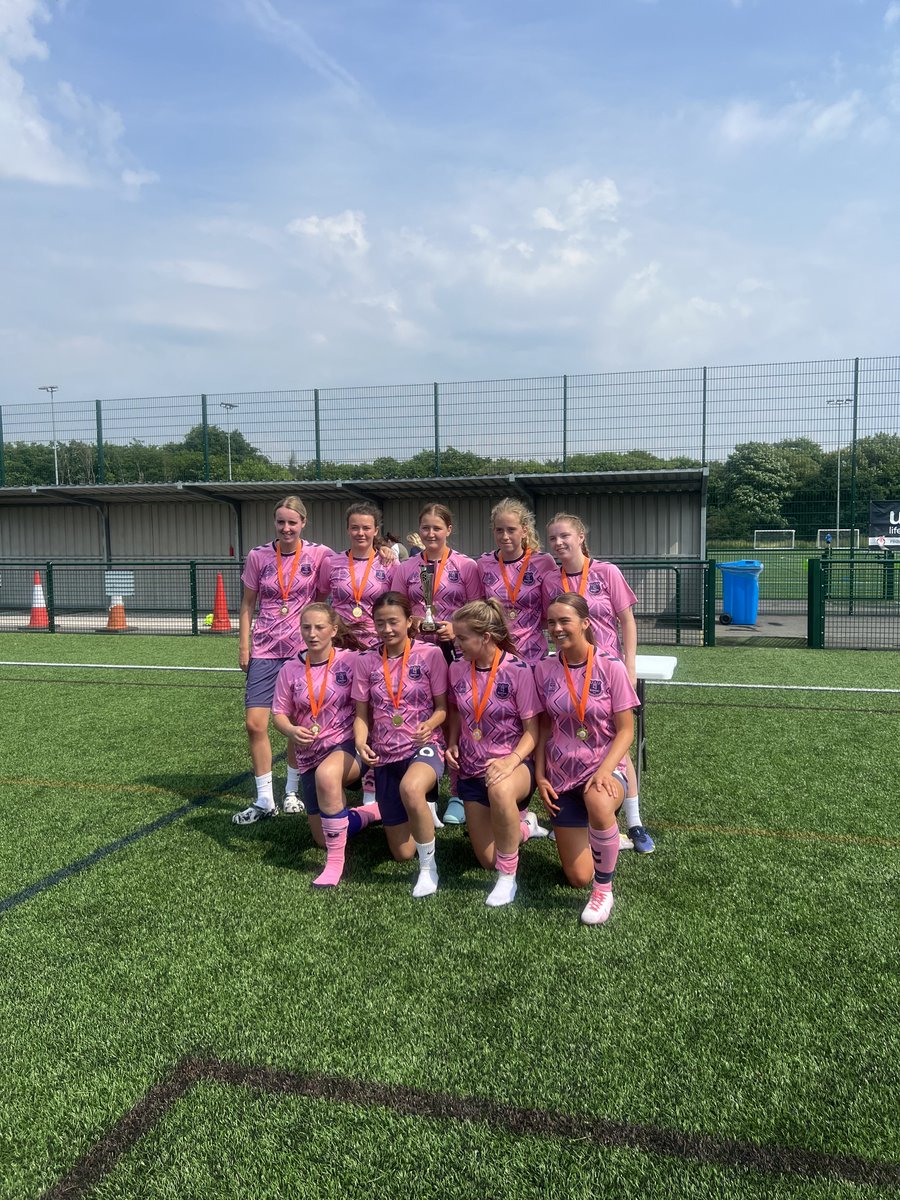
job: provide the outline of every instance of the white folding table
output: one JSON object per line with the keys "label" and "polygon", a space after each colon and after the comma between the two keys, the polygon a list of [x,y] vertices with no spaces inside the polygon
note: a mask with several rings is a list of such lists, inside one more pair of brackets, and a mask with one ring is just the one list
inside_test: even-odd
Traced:
{"label": "white folding table", "polygon": [[646,764],[646,719],[645,686],[646,682],[656,682],[672,680],[677,663],[677,657],[636,654],[635,661],[637,684],[636,690],[640,704],[636,712],[636,744],[635,767],[638,782],[640,786],[641,773]]}

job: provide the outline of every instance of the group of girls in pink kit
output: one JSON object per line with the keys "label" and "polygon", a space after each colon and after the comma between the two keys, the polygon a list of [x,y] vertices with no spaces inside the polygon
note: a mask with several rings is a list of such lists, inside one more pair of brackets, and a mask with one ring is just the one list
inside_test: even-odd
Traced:
{"label": "group of girls in pink kit", "polygon": [[[443,504],[427,504],[418,517],[423,554],[399,563],[379,533],[381,514],[373,504],[352,504],[346,515],[350,550],[338,553],[303,539],[307,510],[297,497],[288,497],[275,508],[275,540],[251,551],[244,566],[239,662],[246,675],[246,723],[258,797],[232,820],[243,826],[275,815],[269,718],[287,739],[288,775],[282,811],[307,814],[313,839],[325,852],[325,867],[313,882],[317,887],[337,886],[343,874],[348,840],[372,823],[382,823],[394,859],[419,861],[413,896],[431,896],[439,886],[436,843],[438,783],[447,771],[452,793],[443,821],[466,825],[477,862],[497,876],[485,902],[493,908],[515,900],[520,847],[531,838],[552,836],[568,883],[592,891],[580,919],[588,925],[606,922],[613,906],[612,880],[621,847],[651,854],[654,845],[642,822],[630,751],[636,705],[634,594],[617,567],[589,557],[581,519],[561,512],[546,527],[551,554],[542,553],[531,512],[516,499],[504,499],[492,509],[495,549],[474,560],[451,549],[452,514]],[[436,632],[420,629],[426,606],[420,574],[423,564],[430,576]],[[529,807],[536,788],[553,829],[548,831]],[[361,787],[364,803],[347,808],[344,788]],[[627,837],[619,832],[616,816],[624,806]]]}

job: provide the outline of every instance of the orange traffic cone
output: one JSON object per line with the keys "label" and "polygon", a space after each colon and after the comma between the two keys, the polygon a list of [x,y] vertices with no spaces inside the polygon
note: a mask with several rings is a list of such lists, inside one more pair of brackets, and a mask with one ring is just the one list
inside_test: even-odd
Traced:
{"label": "orange traffic cone", "polygon": [[49,622],[45,599],[39,570],[35,570],[33,584],[33,595],[30,619],[28,628],[32,630],[49,630]]}
{"label": "orange traffic cone", "polygon": [[106,631],[118,632],[127,631],[124,603],[121,595],[111,597],[108,619]]}
{"label": "orange traffic cone", "polygon": [[213,621],[211,627],[211,632],[218,633],[229,633],[233,630],[229,617],[222,573],[218,572],[217,579],[213,615]]}

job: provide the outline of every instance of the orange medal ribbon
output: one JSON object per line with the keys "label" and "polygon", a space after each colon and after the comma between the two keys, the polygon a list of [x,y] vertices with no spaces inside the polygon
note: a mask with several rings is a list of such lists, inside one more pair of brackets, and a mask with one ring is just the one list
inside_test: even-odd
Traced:
{"label": "orange medal ribbon", "polygon": [[582,740],[586,740],[589,735],[585,722],[586,712],[594,655],[594,647],[589,645],[585,671],[585,675],[580,702],[576,694],[564,651],[561,656],[568,690],[574,704],[575,710],[581,724],[576,735]]}
{"label": "orange medal ribbon", "polygon": [[280,542],[276,541],[276,554],[277,576],[282,598],[281,615],[287,615],[288,609],[288,596],[296,574],[303,545],[301,540],[294,555],[294,560],[287,586],[285,588],[282,565],[282,556]]}
{"label": "orange medal ribbon", "polygon": [[356,603],[351,613],[355,617],[363,616],[362,603],[362,598],[375,558],[374,548],[370,553],[361,584],[357,589],[355,570],[355,561],[351,551],[347,552],[349,571],[350,588]]}
{"label": "orange medal ribbon", "polygon": [[475,662],[471,662],[473,708],[475,723],[472,734],[473,740],[480,741],[483,735],[480,726],[480,721],[485,709],[494,684],[495,678],[502,656],[500,649],[496,647],[494,654],[487,682],[483,694],[479,700],[477,689],[477,672]]}
{"label": "orange medal ribbon", "polygon": [[506,572],[505,564],[501,554],[498,554],[498,561],[502,578],[510,603],[509,616],[513,619],[516,615],[515,603],[519,594],[532,552],[530,546],[525,552],[519,573],[513,588],[511,588]]}
{"label": "orange medal ribbon", "polygon": [[313,679],[309,663],[308,656],[304,661],[310,709],[313,721],[310,727],[311,732],[316,736],[320,731],[320,726],[316,720],[319,711],[324,701],[328,681],[328,677],[335,655],[334,649],[332,646],[323,676],[322,683],[318,697],[315,696]]}
{"label": "orange medal ribbon", "polygon": [[386,647],[382,649],[383,671],[387,690],[395,711],[391,723],[396,727],[403,725],[403,717],[399,710],[407,664],[412,643],[407,639],[401,662],[396,696],[394,692]]}
{"label": "orange medal ribbon", "polygon": [[[584,563],[581,572],[581,576],[577,592],[580,596],[584,597],[586,589],[587,578],[590,565],[590,559],[585,556]],[[568,576],[564,568],[561,568],[561,581],[563,591],[567,593],[573,590],[568,585]]]}

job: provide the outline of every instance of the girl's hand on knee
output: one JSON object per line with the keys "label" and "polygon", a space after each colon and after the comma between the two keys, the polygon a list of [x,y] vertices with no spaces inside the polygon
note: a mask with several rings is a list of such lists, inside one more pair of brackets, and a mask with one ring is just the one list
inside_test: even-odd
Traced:
{"label": "girl's hand on knee", "polygon": [[619,800],[619,786],[612,776],[611,771],[600,768],[591,778],[586,787],[586,791],[593,790],[603,799]]}
{"label": "girl's hand on knee", "polygon": [[509,777],[519,764],[519,760],[513,755],[500,758],[488,760],[485,773],[485,781],[488,787],[495,786]]}

